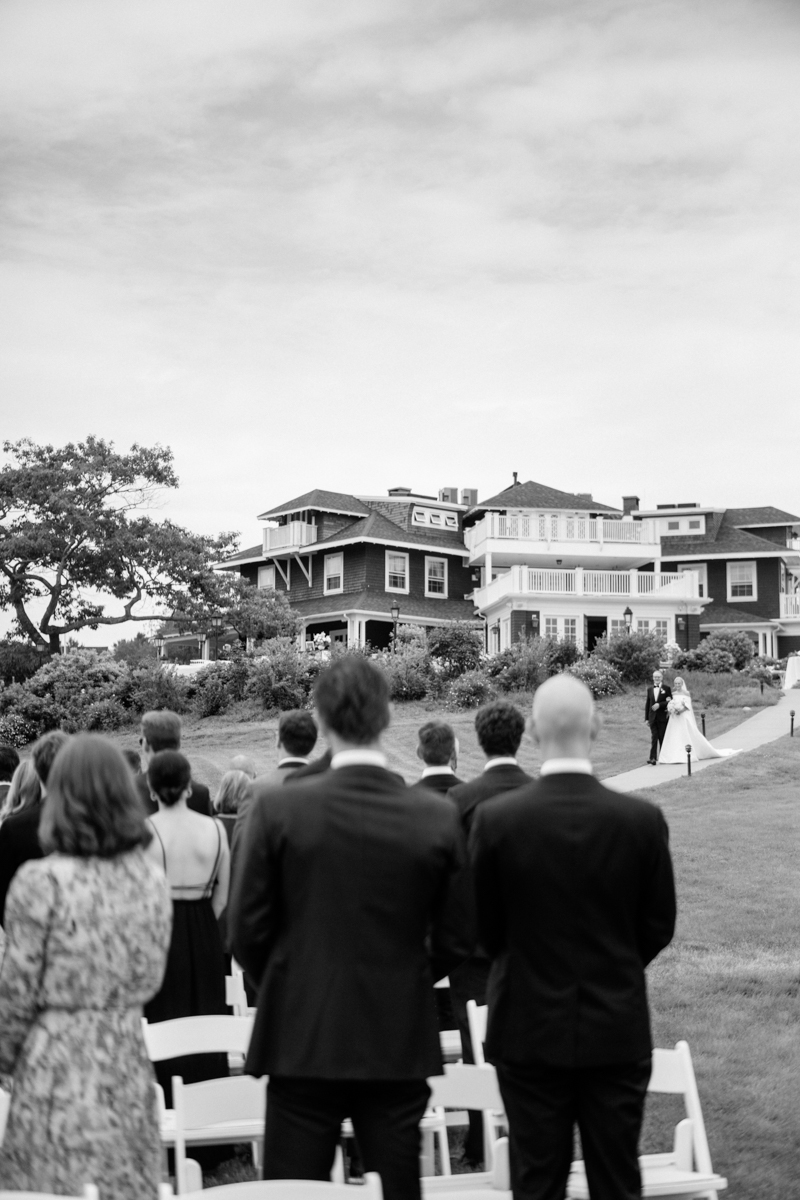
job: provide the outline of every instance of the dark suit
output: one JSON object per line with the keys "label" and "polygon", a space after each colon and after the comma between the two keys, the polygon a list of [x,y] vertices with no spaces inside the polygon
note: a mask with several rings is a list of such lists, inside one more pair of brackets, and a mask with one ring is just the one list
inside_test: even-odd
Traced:
{"label": "dark suit", "polygon": [[0,824],[0,925],[4,925],[4,912],[8,889],[17,870],[23,863],[31,859],[37,859],[43,856],[38,837],[38,829],[42,811],[42,800],[19,813],[10,816]]}
{"label": "dark suit", "polygon": [[[203,815],[212,816],[212,807],[208,787],[192,779],[192,791],[187,801],[187,807]],[[134,781],[139,795],[144,803],[147,814],[151,815],[158,812],[158,805],[151,795],[148,784],[146,774],[141,774],[136,776]]]}
{"label": "dark suit", "polygon": [[655,697],[654,685],[648,686],[645,709],[645,719],[651,729],[651,738],[650,761],[657,761],[659,750],[664,738],[669,716],[666,705],[672,698],[672,692],[668,685],[661,684],[657,703]]}
{"label": "dark suit", "polygon": [[[456,967],[450,974],[450,994],[453,1012],[461,1037],[462,1053],[465,1063],[475,1063],[466,1009],[467,1001],[471,999],[480,1005],[485,1004],[491,960],[480,946],[469,959]],[[516,764],[502,763],[484,770],[477,778],[453,788],[449,795],[456,804],[465,836],[468,840],[477,806],[495,796],[533,782],[532,777]],[[477,1163],[483,1159],[483,1121],[481,1112],[469,1110],[469,1130],[464,1149],[465,1159]]]}
{"label": "dark suit", "polygon": [[429,789],[437,792],[446,793],[452,788],[463,783],[451,770],[446,773],[436,773],[419,779],[418,784]]}
{"label": "dark suit", "polygon": [[250,786],[240,802],[237,812],[230,845],[232,854],[237,851],[254,793],[253,784],[257,784],[260,791],[266,787],[281,786],[299,771],[304,769],[310,765],[305,759],[287,757],[271,771],[257,777]]}
{"label": "dark suit", "polygon": [[418,1126],[429,1094],[426,1077],[443,1071],[432,983],[472,950],[472,933],[463,892],[464,844],[451,802],[420,787],[408,788],[380,766],[349,766],[275,788],[261,790],[257,781],[234,874],[229,913],[234,955],[259,988],[257,1013],[245,1069],[255,1076],[270,1074],[265,1137],[265,1177],[328,1178],[342,1118],[351,1115],[366,1169],[380,1172],[387,1200],[419,1197]]}
{"label": "dark suit", "polygon": [[666,823],[659,808],[637,797],[615,793],[587,774],[546,775],[537,782],[480,805],[470,837],[480,936],[492,958],[486,1054],[495,1062],[510,1124],[512,1184],[515,1195],[531,1200],[562,1198],[572,1155],[573,1123],[578,1122],[592,1200],[618,1200],[639,1197],[638,1139],[652,1052],[644,968],[672,938],[675,918],[675,894]]}

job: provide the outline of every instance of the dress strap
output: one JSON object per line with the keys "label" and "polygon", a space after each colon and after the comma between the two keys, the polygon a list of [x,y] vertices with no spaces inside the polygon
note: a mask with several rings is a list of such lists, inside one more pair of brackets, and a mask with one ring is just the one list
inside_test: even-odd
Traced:
{"label": "dress strap", "polygon": [[158,839],[161,848],[164,872],[167,876],[167,863],[165,849],[163,841],[160,836],[157,827],[148,818],[148,823]]}
{"label": "dress strap", "polygon": [[214,823],[216,828],[218,840],[217,851],[215,860],[212,872],[204,891],[204,898],[210,898],[214,890],[221,853],[222,845],[221,840],[220,821],[214,817]]}

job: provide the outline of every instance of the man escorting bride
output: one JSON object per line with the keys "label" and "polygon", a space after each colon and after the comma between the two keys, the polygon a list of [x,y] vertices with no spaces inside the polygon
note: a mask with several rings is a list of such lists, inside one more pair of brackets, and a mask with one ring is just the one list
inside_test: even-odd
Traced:
{"label": "man escorting bride", "polygon": [[700,732],[695,720],[691,698],[683,679],[679,676],[674,679],[672,687],[672,695],[666,706],[669,718],[658,758],[658,763],[684,763],[687,757],[686,746],[690,744],[692,760],[698,760],[728,757],[740,751],[732,749],[715,749]]}

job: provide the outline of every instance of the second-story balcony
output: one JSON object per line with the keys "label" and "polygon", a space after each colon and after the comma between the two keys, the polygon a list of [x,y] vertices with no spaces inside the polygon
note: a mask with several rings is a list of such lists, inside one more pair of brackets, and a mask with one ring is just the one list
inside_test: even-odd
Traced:
{"label": "second-story balcony", "polygon": [[317,526],[299,521],[295,521],[279,526],[266,526],[263,531],[263,551],[265,555],[272,554],[278,551],[294,550],[313,543],[317,541]]}
{"label": "second-story balcony", "polygon": [[614,565],[621,564],[631,567],[644,564],[660,557],[660,542],[654,521],[615,520],[549,512],[510,516],[490,512],[471,528],[464,531],[471,565],[483,565],[488,555],[493,566],[508,566],[522,561],[530,565],[544,565],[559,557],[565,567]]}
{"label": "second-story balcony", "polygon": [[800,618],[800,593],[782,594],[780,597],[780,616],[783,618]]}
{"label": "second-story balcony", "polygon": [[699,595],[699,580],[697,572],[645,572],[634,569],[626,571],[608,571],[578,568],[572,570],[539,568],[516,565],[501,574],[487,586],[476,590],[472,596],[480,611],[511,598],[590,598],[628,603],[634,600],[649,602],[704,604]]}

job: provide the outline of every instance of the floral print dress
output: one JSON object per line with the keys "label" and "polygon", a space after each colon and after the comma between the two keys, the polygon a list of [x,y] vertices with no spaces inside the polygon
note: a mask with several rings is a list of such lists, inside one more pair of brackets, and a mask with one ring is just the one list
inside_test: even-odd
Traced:
{"label": "floral print dress", "polygon": [[12,881],[6,905],[6,947],[0,975],[0,1072],[13,1075],[11,1106],[0,1156],[0,1188],[80,1195],[86,1183],[97,1183],[102,1200],[157,1200],[161,1155],[153,1069],[146,1055],[141,1028],[142,1006],[161,986],[171,931],[171,904],[165,876],[138,849],[109,859],[55,855],[23,864]]}

